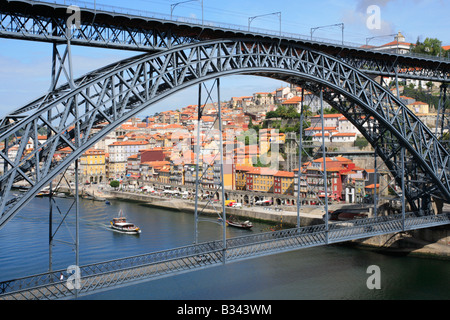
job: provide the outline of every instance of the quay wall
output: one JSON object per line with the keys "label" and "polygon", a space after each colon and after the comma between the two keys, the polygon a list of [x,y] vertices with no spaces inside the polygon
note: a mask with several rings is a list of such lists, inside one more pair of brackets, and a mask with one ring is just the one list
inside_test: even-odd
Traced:
{"label": "quay wall", "polygon": [[[355,246],[385,253],[416,256],[421,257],[445,259],[450,259],[450,226],[442,226],[433,228],[421,229],[405,232],[401,232],[372,237],[364,239],[349,241],[345,245]],[[226,208],[227,215],[232,215],[244,219],[257,220],[270,223],[281,224],[287,227],[293,227],[296,225],[297,217],[296,211],[291,208],[281,211],[269,210],[268,207],[256,207],[230,208]],[[168,198],[142,194],[116,191],[109,191],[108,198],[113,198],[121,200],[136,201],[153,206],[166,209],[194,213],[195,209],[195,203],[191,200]],[[302,207],[300,214],[300,222],[301,226],[306,226],[319,224],[323,223],[322,217],[323,213],[320,209],[309,207]],[[205,210],[204,213],[217,214],[212,211]]]}
{"label": "quay wall", "polygon": [[[227,215],[232,215],[244,219],[260,220],[265,222],[278,223],[295,226],[297,221],[297,216],[296,211],[276,211],[269,207],[250,207],[234,208],[226,207],[226,211]],[[193,200],[188,200],[173,198],[167,198],[149,195],[116,191],[109,191],[109,195],[113,198],[130,201],[137,201],[157,207],[172,210],[195,213],[195,204]],[[323,223],[322,217],[322,213],[316,213],[310,208],[303,208],[300,217],[300,225],[305,226]],[[215,212],[209,209],[205,209],[203,213],[210,214],[215,214]],[[200,203],[205,204],[205,202]]]}

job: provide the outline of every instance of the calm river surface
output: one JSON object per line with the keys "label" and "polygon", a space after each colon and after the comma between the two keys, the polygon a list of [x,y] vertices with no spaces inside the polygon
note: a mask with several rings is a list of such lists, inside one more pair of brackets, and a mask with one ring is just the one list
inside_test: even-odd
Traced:
{"label": "calm river surface", "polygon": [[[323,246],[243,261],[134,285],[88,296],[82,299],[159,299],[176,300],[245,299],[250,300],[269,299],[273,300],[314,299],[450,299],[450,261],[393,256],[344,246]],[[80,265],[189,245],[193,242],[194,226],[192,214],[153,208],[129,202],[112,201],[111,205],[89,200],[80,200]],[[0,281],[48,271],[48,198],[36,198],[0,231]],[[111,219],[117,215],[121,208],[128,219],[141,227],[142,233],[138,236],[122,234],[112,231],[107,227]],[[69,245],[58,242],[53,249],[53,270],[64,269],[75,263],[75,256]],[[199,227],[200,242],[222,238],[222,230],[220,225],[204,222]],[[372,265],[379,266],[381,273],[381,289],[368,290],[366,283],[369,276],[366,269]],[[69,241],[75,236],[73,214],[58,234],[57,240]],[[266,230],[269,225],[255,224],[252,231],[227,228],[228,237],[233,237]],[[69,199],[57,199],[59,206],[64,214],[73,201]],[[59,221],[59,212],[54,208],[54,221]]]}

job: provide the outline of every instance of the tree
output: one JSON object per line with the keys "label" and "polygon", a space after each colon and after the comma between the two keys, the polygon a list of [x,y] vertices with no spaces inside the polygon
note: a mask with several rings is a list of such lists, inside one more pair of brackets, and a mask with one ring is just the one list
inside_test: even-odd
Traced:
{"label": "tree", "polygon": [[252,118],[250,117],[248,124],[248,129],[252,129],[253,127]]}
{"label": "tree", "polygon": [[113,180],[110,182],[110,186],[113,188],[118,188],[120,185],[119,181],[115,180]]}
{"label": "tree", "polygon": [[442,49],[442,43],[439,39],[435,38],[426,38],[422,43],[418,37],[415,46],[414,43],[411,47],[411,52],[435,56],[440,56],[445,55],[445,50]]}
{"label": "tree", "polygon": [[361,150],[366,147],[368,146],[369,142],[363,137],[357,137],[355,143],[354,141],[354,145],[360,149]]}
{"label": "tree", "polygon": [[278,117],[280,117],[284,119],[287,117],[287,108],[285,106],[281,105],[276,109],[276,110]]}
{"label": "tree", "polygon": [[326,114],[335,114],[337,112],[334,108],[330,107],[331,108],[324,108],[323,113]]}

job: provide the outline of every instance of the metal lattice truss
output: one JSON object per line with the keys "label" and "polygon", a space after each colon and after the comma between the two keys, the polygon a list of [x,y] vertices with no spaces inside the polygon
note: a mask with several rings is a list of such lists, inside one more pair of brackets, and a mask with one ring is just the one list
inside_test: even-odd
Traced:
{"label": "metal lattice truss", "polygon": [[[173,34],[170,29],[161,29],[143,21],[127,23],[123,20],[130,20],[134,17],[126,17],[111,13],[96,12],[84,9],[80,15],[79,25],[73,31],[70,38],[73,44],[78,45],[153,52],[160,51],[178,45],[195,41],[194,37],[188,37],[181,35]],[[14,2],[2,1],[2,7],[0,11],[0,37],[56,43],[67,43],[67,20],[73,12],[69,6],[44,3],[34,4],[31,10],[26,10],[22,13],[18,12]],[[21,5],[19,1],[15,4]]]}
{"label": "metal lattice truss", "polygon": [[[78,8],[80,11],[78,28],[73,28],[73,34],[69,38],[74,45],[78,45],[150,52],[163,51],[178,45],[194,43],[200,41],[223,38],[250,37],[254,39],[270,38],[275,41],[287,41],[325,52],[362,71],[377,75],[406,78],[428,81],[450,81],[449,61],[430,56],[421,57],[392,53],[380,52],[363,48],[343,46],[329,43],[319,43],[307,40],[303,36],[288,35],[279,37],[271,35],[246,32],[230,27],[226,28],[215,25],[202,25],[193,23],[177,21],[169,21],[164,19],[140,16],[124,13],[83,8]],[[58,43],[66,43],[68,39],[67,32],[68,22],[74,22],[71,18],[72,10],[69,5],[27,0],[20,1],[0,0],[0,37],[25,40]]]}
{"label": "metal lattice truss", "polygon": [[257,234],[227,239],[225,250],[222,241],[213,241],[130,257],[87,265],[80,267],[78,287],[69,279],[60,280],[60,275],[67,270],[60,270],[29,276],[8,281],[0,282],[0,300],[36,300],[69,299],[75,296],[82,296],[136,283],[207,268],[251,258],[264,256],[306,248],[358,239],[373,236],[448,224],[450,219],[447,214],[419,217],[409,214],[404,219],[399,215],[394,215],[336,223],[331,225],[327,230],[324,224]]}
{"label": "metal lattice truss", "polygon": [[[322,89],[326,101],[353,123],[375,149],[378,155],[382,159],[401,188],[405,190],[405,196],[410,204],[410,209],[421,214],[426,214],[430,212],[433,199],[435,197],[448,201],[444,192],[440,192],[438,185],[434,183],[434,179],[429,176],[429,172],[426,167],[433,167],[436,172],[436,178],[441,179],[444,185],[449,183],[449,151],[414,114],[407,108],[402,109],[398,106],[394,106],[391,99],[397,99],[392,96],[385,96],[386,101],[382,101],[375,107],[375,111],[364,107],[364,103],[350,99],[343,94],[328,88],[324,88],[316,83],[300,81],[296,82],[315,94],[319,94]],[[362,95],[364,101],[368,101],[367,95]],[[442,163],[443,167],[438,169],[439,163]],[[424,162],[418,162],[420,157]]]}
{"label": "metal lattice truss", "polygon": [[[345,115],[368,139],[373,145],[378,145],[379,154],[396,177],[400,177],[400,152],[405,148],[414,165],[403,174],[408,175],[410,188],[405,192],[410,202],[419,198],[412,190],[419,190],[426,184],[432,191],[424,191],[428,197],[432,194],[450,202],[449,151],[445,149],[431,131],[403,104],[387,90],[356,69],[331,56],[292,44],[246,40],[225,39],[188,45],[154,54],[143,55],[108,66],[75,80],[75,89],[64,86],[38,99],[4,118],[0,134],[0,142],[4,147],[0,152],[0,158],[4,164],[4,173],[0,178],[0,227],[4,224],[54,177],[82,155],[87,149],[120,124],[156,102],[189,86],[222,76],[243,74],[264,76],[296,83],[308,84],[313,91],[323,90],[325,99]],[[28,187],[28,191],[15,197],[10,193],[12,186],[21,180]],[[37,138],[40,133],[47,134],[47,140],[41,143]],[[63,147],[65,156],[59,155]]]}
{"label": "metal lattice truss", "polygon": [[342,61],[356,68],[365,73],[375,75],[381,75],[386,77],[422,80],[427,81],[450,82],[450,71],[443,65],[439,65],[435,66],[430,64],[429,66],[420,65],[407,59],[387,59],[381,55],[381,56],[364,57],[350,54],[350,55],[342,58]]}

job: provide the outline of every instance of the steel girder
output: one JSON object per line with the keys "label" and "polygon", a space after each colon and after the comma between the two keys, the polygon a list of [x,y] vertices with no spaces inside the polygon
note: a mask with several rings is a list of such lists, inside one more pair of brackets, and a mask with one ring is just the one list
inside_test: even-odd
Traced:
{"label": "steel girder", "polygon": [[407,79],[442,82],[450,82],[450,69],[446,66],[442,64],[432,65],[420,64],[407,59],[387,59],[383,55],[366,57],[355,54],[350,54],[345,57],[341,57],[342,61],[354,67],[367,74],[371,74],[377,76],[381,75],[387,77]]}
{"label": "steel girder", "polygon": [[[375,118],[373,112],[350,100],[341,94],[328,88],[324,89],[316,83],[297,81],[297,83],[313,93],[319,94],[320,90],[323,90],[325,100],[354,124],[375,149],[377,154],[387,166],[400,187],[404,182],[405,195],[410,206],[410,210],[420,215],[430,214],[432,201],[443,197],[436,184],[429,178],[426,170],[421,169],[422,164],[418,162],[416,157],[411,152],[409,146],[414,145],[414,150],[422,150],[422,156],[428,160],[430,165],[435,166],[436,162],[429,158],[429,148],[435,148],[430,144],[424,143],[423,137],[430,134],[424,130],[416,123],[417,119],[409,117],[396,109],[379,111],[379,115],[385,116],[383,120]],[[441,150],[447,150],[445,146],[440,143]],[[389,125],[380,123],[380,121],[389,121]],[[447,171],[445,180],[448,180],[448,169],[443,169]],[[402,151],[406,152],[403,160]]]}
{"label": "steel girder", "polygon": [[[356,69],[331,56],[296,45],[264,41],[225,39],[182,46],[160,53],[143,55],[111,65],[75,80],[75,89],[64,86],[9,115],[8,120],[15,116],[18,120],[0,132],[0,143],[5,144],[0,156],[4,162],[4,173],[0,178],[0,228],[55,176],[83,154],[91,146],[121,123],[140,112],[152,104],[176,92],[198,83],[223,76],[239,74],[258,75],[282,79],[293,82],[300,81],[319,84],[325,93],[334,94],[326,99],[343,101],[334,105],[356,125],[373,145],[383,138],[382,156],[395,176],[399,176],[399,151],[405,147],[416,165],[414,170],[420,172],[429,185],[433,185],[434,194],[450,202],[449,153],[432,133],[411,111],[387,90]],[[10,190],[17,181],[23,181],[29,188],[26,193],[11,198]],[[47,134],[47,141],[40,143],[37,136],[41,133]],[[32,150],[25,150],[29,141],[34,145]],[[62,148],[66,157],[58,157]],[[418,199],[415,194],[409,199]],[[421,187],[424,181],[418,181]]]}
{"label": "steel girder", "polygon": [[[134,17],[115,13],[81,9],[80,25],[73,30],[70,39],[73,44],[87,46],[110,48],[125,50],[136,50],[150,52],[160,51],[181,44],[196,41],[192,36],[185,36],[181,34],[173,34],[170,28],[161,28],[150,21],[141,21]],[[34,1],[8,1],[2,0],[0,7],[0,37],[36,41],[56,43],[67,43],[67,20],[70,15],[67,11],[69,5],[45,3]]]}
{"label": "steel girder", "polygon": [[[76,295],[83,296],[123,286],[180,274],[252,258],[271,255],[301,249],[392,233],[450,224],[450,216],[445,214],[422,217],[417,217],[412,214],[408,213],[404,219],[399,215],[395,215],[333,223],[328,229],[323,225],[317,225],[256,234],[227,239],[225,249],[222,241],[214,241],[113,260],[80,266],[80,288]],[[74,289],[68,287],[66,280],[60,280],[59,276],[67,270],[57,270],[49,272],[6,281],[0,282],[0,300],[33,300],[72,299],[75,295]]]}
{"label": "steel girder", "polygon": [[[78,45],[111,48],[125,50],[135,50],[149,52],[155,52],[167,49],[179,45],[214,39],[227,38],[236,38],[267,39],[275,41],[286,41],[299,45],[308,46],[312,50],[318,50],[336,57],[346,63],[367,73],[385,76],[415,79],[427,81],[450,82],[450,60],[444,58],[429,56],[416,56],[409,54],[388,53],[357,47],[312,41],[303,36],[293,34],[281,35],[263,34],[240,30],[234,26],[226,28],[210,24],[199,24],[161,19],[108,11],[96,10],[88,8],[80,8],[80,24],[78,28],[74,29],[70,39],[73,45]],[[34,41],[39,41],[55,43],[67,43],[67,20],[70,15],[67,11],[68,5],[26,0],[19,1],[5,0],[0,0],[0,37]]]}

